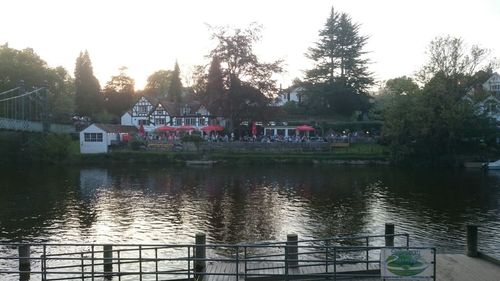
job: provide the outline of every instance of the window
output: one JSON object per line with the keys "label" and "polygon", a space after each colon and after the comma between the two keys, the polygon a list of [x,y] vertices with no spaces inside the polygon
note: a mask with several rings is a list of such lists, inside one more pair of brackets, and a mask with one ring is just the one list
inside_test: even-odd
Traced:
{"label": "window", "polygon": [[138,108],[138,113],[143,114],[148,113],[148,106],[146,105],[139,105]]}
{"label": "window", "polygon": [[138,119],[138,124],[139,126],[142,125],[144,126],[147,125],[147,120],[141,119],[139,121]]}
{"label": "window", "polygon": [[184,106],[186,107],[181,108],[181,115],[186,115],[190,113],[191,111],[191,110],[188,106]]}
{"label": "window", "polygon": [[84,141],[87,142],[103,142],[103,134],[101,133],[84,133]]}
{"label": "window", "polygon": [[194,125],[192,126],[196,125],[196,118],[185,118],[185,125]]}
{"label": "window", "polygon": [[165,123],[165,119],[163,118],[156,118],[155,121],[155,125],[164,125]]}

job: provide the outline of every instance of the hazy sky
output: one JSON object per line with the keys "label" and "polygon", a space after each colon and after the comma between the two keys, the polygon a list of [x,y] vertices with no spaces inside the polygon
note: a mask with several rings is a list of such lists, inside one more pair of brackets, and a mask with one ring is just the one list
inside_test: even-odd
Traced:
{"label": "hazy sky", "polygon": [[404,75],[411,75],[424,64],[426,46],[436,36],[449,35],[462,37],[470,44],[477,44],[484,48],[492,49],[494,57],[500,58],[500,0],[322,0],[175,0],[169,1],[133,0],[1,0],[0,33],[0,44],[8,43],[10,47],[21,49],[31,47],[51,66],[63,65],[72,75],[79,51],[87,49],[90,54],[96,76],[103,86],[117,72],[120,66],[128,66],[128,74],[136,80],[136,90],[145,86],[147,77],[156,70],[173,68],[176,58],[180,65],[183,79],[190,75],[193,65],[207,63],[206,56],[213,45],[206,24],[245,27],[252,22],[257,22],[264,27],[262,39],[256,46],[256,52],[264,62],[283,58],[287,72],[277,77],[284,87],[288,86],[295,77],[302,77],[304,70],[310,68],[311,62],[303,56],[318,38],[318,31],[323,28],[332,6],[339,11],[349,13],[354,21],[361,24],[361,34],[370,36],[366,49],[372,62],[371,69],[378,81]]}

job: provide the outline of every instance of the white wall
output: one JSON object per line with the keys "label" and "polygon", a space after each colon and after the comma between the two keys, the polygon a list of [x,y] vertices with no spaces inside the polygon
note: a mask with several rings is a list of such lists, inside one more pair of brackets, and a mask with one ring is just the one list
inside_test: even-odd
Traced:
{"label": "white wall", "polygon": [[[93,124],[88,127],[80,132],[80,153],[84,154],[95,153],[107,153],[108,151],[108,134],[104,131]],[[103,141],[101,142],[86,142],[84,137],[85,133],[102,133],[103,137]]]}
{"label": "white wall", "polygon": [[121,116],[121,125],[125,125],[129,126],[134,125],[132,122],[132,117],[130,113],[127,112]]}

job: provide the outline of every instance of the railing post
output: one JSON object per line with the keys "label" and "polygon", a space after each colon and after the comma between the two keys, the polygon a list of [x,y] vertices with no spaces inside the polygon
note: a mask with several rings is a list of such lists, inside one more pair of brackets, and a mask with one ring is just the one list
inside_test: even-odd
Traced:
{"label": "railing post", "polygon": [[366,237],[366,269],[368,272],[369,268],[369,247],[368,249],[369,245],[369,237]]}
{"label": "railing post", "polygon": [[394,224],[385,223],[385,246],[388,247],[394,247],[394,240],[395,228]]}
{"label": "railing post", "polygon": [[286,248],[287,246],[288,250],[286,257],[287,258],[289,267],[294,268],[298,267],[298,235],[296,234],[288,234],[287,237]]}
{"label": "railing post", "polygon": [[195,252],[194,273],[194,279],[197,280],[201,280],[203,277],[202,273],[205,271],[206,267],[206,235],[203,233],[197,233],[195,237],[195,245],[196,243]]}
{"label": "railing post", "polygon": [[103,248],[103,263],[104,275],[105,279],[110,280],[112,279],[113,271],[113,254],[112,245],[104,245]]}
{"label": "railing post", "polygon": [[239,280],[239,247],[237,246],[235,247],[236,251],[236,266],[235,264],[236,272],[236,280]]}
{"label": "railing post", "polygon": [[29,280],[30,278],[31,263],[30,258],[30,245],[26,244],[21,244],[18,246],[19,260],[19,271],[21,271],[20,276],[20,280],[24,281],[25,280]]}
{"label": "railing post", "polygon": [[467,225],[467,229],[466,233],[467,237],[466,254],[467,256],[472,257],[477,257],[478,255],[478,227],[475,225]]}

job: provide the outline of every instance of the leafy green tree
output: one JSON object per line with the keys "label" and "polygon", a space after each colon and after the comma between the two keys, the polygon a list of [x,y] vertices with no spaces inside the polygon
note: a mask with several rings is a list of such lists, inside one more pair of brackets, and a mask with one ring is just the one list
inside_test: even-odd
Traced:
{"label": "leafy green tree", "polygon": [[386,81],[384,87],[379,90],[378,94],[374,96],[375,102],[375,106],[370,110],[377,111],[378,113],[386,107],[389,106],[402,96],[411,95],[417,94],[420,90],[419,86],[409,77],[403,76],[401,77],[394,78]]}
{"label": "leafy green tree", "polygon": [[260,40],[261,26],[252,23],[247,29],[231,29],[227,27],[212,27],[212,39],[216,41],[217,45],[210,53],[210,57],[217,57],[220,61],[222,71],[224,75],[224,79],[227,87],[231,84],[230,78],[234,77],[257,89],[269,97],[277,93],[276,81],[272,77],[274,74],[283,72],[282,61],[278,60],[270,63],[262,63],[254,53],[254,44]]}
{"label": "leafy green tree", "polygon": [[427,52],[429,56],[428,61],[416,75],[420,82],[426,83],[432,79],[435,74],[440,73],[446,77],[458,79],[465,77],[470,77],[480,70],[489,72],[499,66],[498,61],[491,58],[491,51],[480,47],[476,45],[469,47],[462,38],[447,36],[443,37],[437,37],[430,42]]}
{"label": "leafy green tree", "polygon": [[144,90],[144,95],[160,98],[165,98],[169,89],[172,78],[173,72],[169,70],[159,70],[151,74],[147,79],[147,83]]}
{"label": "leafy green tree", "polygon": [[30,47],[22,50],[18,50],[11,48],[6,44],[0,47],[0,91],[11,89],[18,86],[20,81],[23,80],[28,87],[34,86],[38,87],[43,86],[48,77],[49,69],[46,62],[39,57]]}
{"label": "leafy green tree", "polygon": [[383,134],[391,148],[393,160],[397,162],[411,161],[422,164],[431,165],[452,165],[457,164],[459,155],[477,152],[482,141],[493,145],[495,138],[495,125],[485,116],[477,115],[471,104],[462,100],[465,88],[458,88],[455,80],[442,73],[437,73],[425,86],[421,92],[412,93],[397,96],[391,104],[384,109],[385,120],[383,130]]}
{"label": "leafy green tree", "polygon": [[[48,86],[49,91],[48,98],[48,105],[49,117],[53,122],[64,123],[69,122],[74,112],[74,93],[73,80],[63,67],[50,68],[45,61],[36,54],[33,49],[29,48],[22,50],[17,50],[9,47],[6,43],[5,45],[0,46],[0,92],[14,88],[18,86],[21,80],[24,81],[25,88]],[[31,106],[36,106],[33,100],[29,101],[25,100],[25,102],[32,102]]]}
{"label": "leafy green tree", "polygon": [[368,106],[367,90],[373,83],[372,75],[368,70],[369,60],[363,57],[366,53],[363,49],[367,42],[368,37],[359,34],[360,25],[352,22],[351,18],[348,14],[336,12],[333,7],[324,28],[319,33],[320,39],[309,51],[306,55],[309,59],[313,60],[315,64],[314,68],[307,71],[305,84],[306,104],[312,111],[321,114],[336,112],[347,116],[356,110],[366,110]]}
{"label": "leafy green tree", "polygon": [[86,116],[95,117],[95,115],[103,109],[103,101],[98,80],[94,75],[91,61],[87,50],[86,52],[81,52],[76,61],[75,72],[75,91],[76,113],[81,116]]}
{"label": "leafy green tree", "polygon": [[180,69],[178,63],[176,62],[174,67],[174,71],[172,73],[167,98],[169,101],[176,102],[180,102],[182,98],[183,88],[182,83],[180,77]]}
{"label": "leafy green tree", "polygon": [[133,79],[126,74],[126,67],[122,67],[118,70],[121,72],[117,76],[113,76],[109,82],[108,81],[104,89],[105,110],[114,115],[119,116],[129,109],[133,102],[134,91],[134,87],[135,83]]}
{"label": "leafy green tree", "polygon": [[[271,76],[282,71],[281,60],[269,63],[260,62],[253,49],[254,45],[260,38],[261,27],[254,24],[245,29],[231,29],[227,27],[218,27],[212,28],[212,39],[216,41],[218,45],[209,53],[212,60],[210,65],[209,74],[205,76],[204,71],[199,71],[198,84],[194,87],[201,90],[201,95],[206,97],[208,102],[217,112],[221,112],[224,116],[228,116],[230,130],[244,120],[265,120],[271,112],[268,107],[271,101],[270,97],[277,93],[276,81]],[[260,112],[259,116],[255,116],[254,112]]]}
{"label": "leafy green tree", "polygon": [[54,69],[50,69],[47,81],[49,88],[49,101],[48,101],[51,113],[51,120],[58,123],[69,123],[75,112],[75,97],[74,80],[64,68],[60,66]]}

